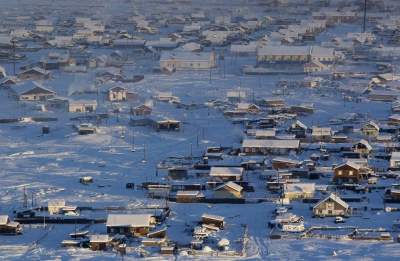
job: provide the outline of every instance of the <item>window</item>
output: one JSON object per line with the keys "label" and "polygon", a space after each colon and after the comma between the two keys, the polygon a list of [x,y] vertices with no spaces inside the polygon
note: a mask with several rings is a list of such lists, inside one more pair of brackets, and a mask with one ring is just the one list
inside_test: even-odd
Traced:
{"label": "window", "polygon": [[338,175],[342,175],[342,170],[339,170],[338,173]]}
{"label": "window", "polygon": [[353,175],[353,171],[351,169],[349,172],[350,177],[351,176]]}

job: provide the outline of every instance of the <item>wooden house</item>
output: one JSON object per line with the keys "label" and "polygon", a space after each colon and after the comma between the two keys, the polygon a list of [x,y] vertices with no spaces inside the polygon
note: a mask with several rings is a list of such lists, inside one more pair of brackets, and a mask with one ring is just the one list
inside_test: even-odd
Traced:
{"label": "wooden house", "polygon": [[244,169],[241,167],[211,167],[209,175],[212,179],[213,178],[223,181],[238,181],[242,180]]}
{"label": "wooden house", "polygon": [[118,234],[135,237],[140,236],[146,236],[149,232],[151,228],[153,228],[156,222],[155,218],[149,214],[108,214],[106,225],[108,234]]}
{"label": "wooden house", "polygon": [[279,157],[275,157],[277,158],[273,158],[271,162],[272,162],[272,168],[277,170],[282,169],[286,169],[295,168],[299,166],[300,164],[300,162],[296,160],[285,158]]}
{"label": "wooden house", "polygon": [[48,89],[37,83],[33,82],[33,84],[28,83],[26,84],[21,88],[17,86],[12,87],[17,91],[19,100],[24,101],[45,101],[49,99],[54,98],[56,94],[55,92],[49,89]]}
{"label": "wooden house", "polygon": [[349,205],[336,195],[332,192],[329,196],[323,199],[316,204],[313,208],[313,214],[314,216],[323,217],[342,216],[346,216],[350,215],[351,210]]}
{"label": "wooden house", "polygon": [[168,119],[166,120],[160,120],[155,122],[155,129],[158,131],[164,130],[169,131],[179,131],[181,127],[181,122],[177,120]]}
{"label": "wooden house", "polygon": [[315,127],[315,125],[312,129],[312,140],[315,142],[329,142],[332,138],[332,132],[330,127]]}
{"label": "wooden house", "polygon": [[291,200],[310,198],[314,197],[315,189],[315,183],[285,183],[283,187],[284,194],[284,198]]}
{"label": "wooden house", "polygon": [[141,105],[131,109],[131,114],[135,116],[143,116],[150,115],[152,112],[152,108],[149,106],[145,105]]}
{"label": "wooden house", "polygon": [[326,70],[328,67],[324,64],[317,60],[313,60],[305,64],[304,65],[304,72],[307,73],[311,73],[320,72]]}
{"label": "wooden house", "polygon": [[199,191],[185,191],[181,190],[176,192],[176,202],[181,203],[194,203],[203,201],[205,197],[204,194]]}
{"label": "wooden house", "polygon": [[111,238],[110,239],[109,235],[92,235],[89,237],[89,241],[90,249],[93,251],[105,251],[110,246]]}
{"label": "wooden house", "polygon": [[371,121],[368,122],[362,126],[361,131],[363,134],[364,135],[370,137],[377,137],[379,135],[380,127],[375,122]]}
{"label": "wooden house", "polygon": [[257,105],[249,103],[238,103],[237,106],[237,111],[246,113],[255,114],[259,113],[262,110]]}
{"label": "wooden house", "polygon": [[338,183],[359,183],[363,178],[361,171],[361,166],[353,162],[349,161],[346,162],[334,168],[334,173],[333,182]]}
{"label": "wooden house", "polygon": [[208,69],[212,68],[216,66],[216,56],[215,52],[198,52],[176,51],[162,51],[160,59],[160,68],[165,71],[184,70],[201,70]]}
{"label": "wooden house", "polygon": [[95,112],[97,108],[97,101],[95,100],[70,100],[68,104],[68,111],[72,113],[82,113]]}
{"label": "wooden house", "polygon": [[369,143],[369,142],[363,139],[360,140],[360,141],[352,145],[354,146],[352,147],[354,152],[360,153],[360,155],[368,156],[371,151],[372,151],[372,147]]}
{"label": "wooden house", "polygon": [[168,169],[168,177],[171,179],[175,180],[186,179],[188,175],[188,171],[187,168],[181,167],[172,167]]}
{"label": "wooden house", "polygon": [[50,78],[50,72],[45,70],[38,67],[34,67],[23,71],[18,74],[18,78],[21,80],[35,80],[33,81],[40,80],[45,80]]}
{"label": "wooden house", "polygon": [[214,197],[217,198],[242,198],[243,196],[243,187],[239,185],[232,181],[228,181],[228,182],[216,187],[214,190]]}
{"label": "wooden house", "polygon": [[308,128],[307,126],[298,120],[297,120],[290,126],[289,131],[290,133],[295,134],[296,138],[305,138]]}
{"label": "wooden house", "polygon": [[0,235],[11,235],[22,234],[22,228],[20,224],[20,223],[12,221],[10,219],[8,215],[0,215]]}
{"label": "wooden house", "polygon": [[207,214],[203,214],[201,218],[202,218],[202,224],[212,225],[217,227],[221,229],[223,229],[225,225],[224,217],[220,216]]}
{"label": "wooden house", "polygon": [[127,93],[128,93],[127,89],[119,86],[115,86],[117,87],[110,88],[107,93],[107,97],[110,102],[117,102],[126,101],[127,99]]}

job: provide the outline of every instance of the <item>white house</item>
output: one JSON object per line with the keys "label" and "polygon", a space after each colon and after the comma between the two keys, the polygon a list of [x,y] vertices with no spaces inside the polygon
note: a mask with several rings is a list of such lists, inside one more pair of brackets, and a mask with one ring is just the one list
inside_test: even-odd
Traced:
{"label": "white house", "polygon": [[73,100],[75,101],[70,100],[69,102],[68,111],[71,112],[76,113],[93,112],[96,110],[97,106],[97,101],[95,100]]}
{"label": "white house", "polygon": [[119,101],[126,101],[127,99],[127,89],[119,86],[117,86],[108,90],[108,100],[112,102],[114,101],[118,102]]}
{"label": "white house", "polygon": [[160,68],[163,70],[169,71],[189,69],[194,70],[208,69],[216,67],[216,54],[213,52],[198,52],[176,51],[165,51],[161,53],[160,62]]}

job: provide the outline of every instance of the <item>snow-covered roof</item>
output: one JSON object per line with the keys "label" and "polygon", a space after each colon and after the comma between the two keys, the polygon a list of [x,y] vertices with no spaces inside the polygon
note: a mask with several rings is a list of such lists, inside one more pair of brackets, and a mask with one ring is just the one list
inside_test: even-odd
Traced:
{"label": "snow-covered roof", "polygon": [[90,235],[90,242],[93,243],[106,243],[110,241],[109,235]]}
{"label": "snow-covered roof", "polygon": [[207,214],[206,213],[202,215],[202,218],[208,219],[212,219],[222,221],[224,221],[224,217],[215,215]]}
{"label": "snow-covered roof", "polygon": [[335,194],[333,193],[332,192],[329,196],[323,199],[316,204],[313,208],[317,208],[319,206],[323,203],[330,199],[335,202],[347,209],[349,208],[349,205],[345,202],[339,197]]}
{"label": "snow-covered roof", "polygon": [[213,54],[212,52],[200,52],[180,51],[163,51],[161,54],[160,61],[180,60],[183,61],[194,61],[192,62],[200,61],[204,61],[209,62]]}
{"label": "snow-covered roof", "polygon": [[226,187],[227,187],[238,192],[241,192],[243,189],[243,187],[235,183],[235,182],[230,181],[228,182],[223,184],[215,188],[215,191],[221,190],[222,189]]}
{"label": "snow-covered roof", "polygon": [[109,227],[149,227],[150,225],[152,215],[148,214],[109,214],[107,218],[107,221],[106,226]]}
{"label": "snow-covered roof", "polygon": [[315,183],[288,183],[284,184],[284,189],[285,193],[288,192],[296,192],[309,193],[313,193],[315,190]]}
{"label": "snow-covered roof", "polygon": [[270,140],[250,139],[245,139],[244,141],[243,139],[242,147],[263,148],[282,148],[295,149],[299,148],[300,144],[300,140]]}
{"label": "snow-covered roof", "polygon": [[223,177],[232,176],[238,176],[238,177],[242,176],[243,172],[243,168],[241,167],[211,167],[210,174],[210,176],[214,177],[218,177],[225,176]]}
{"label": "snow-covered roof", "polygon": [[358,170],[362,167],[360,165],[352,161],[348,161],[335,167],[335,169],[342,168],[340,167],[348,166],[354,169]]}

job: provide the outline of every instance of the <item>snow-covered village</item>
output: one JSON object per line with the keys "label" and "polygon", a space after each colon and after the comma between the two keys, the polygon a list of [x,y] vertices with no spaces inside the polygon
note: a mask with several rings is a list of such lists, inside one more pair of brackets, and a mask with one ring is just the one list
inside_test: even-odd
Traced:
{"label": "snow-covered village", "polygon": [[400,0],[28,0],[0,0],[0,260],[400,260]]}

